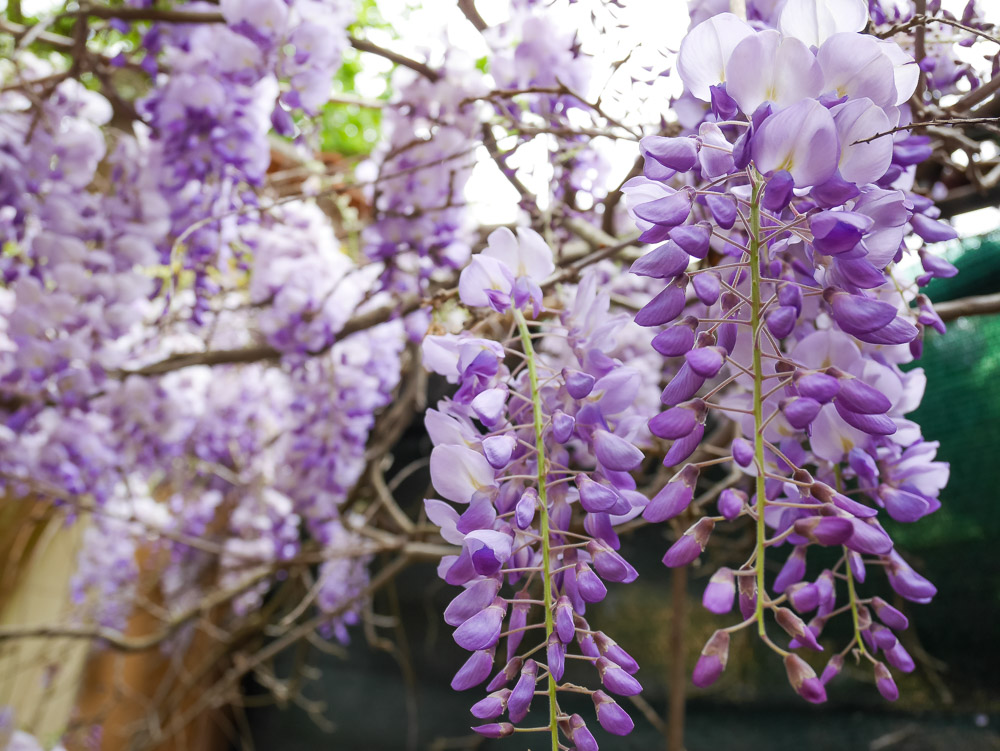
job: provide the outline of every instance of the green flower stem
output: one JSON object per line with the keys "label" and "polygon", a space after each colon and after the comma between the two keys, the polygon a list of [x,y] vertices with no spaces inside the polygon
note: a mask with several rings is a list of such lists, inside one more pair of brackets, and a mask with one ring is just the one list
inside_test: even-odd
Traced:
{"label": "green flower stem", "polygon": [[848,550],[845,546],[844,550],[845,558],[845,571],[849,598],[849,602],[854,631],[854,638],[861,655],[868,657],[866,649],[859,626],[859,618],[858,605],[853,574],[850,563]]}
{"label": "green flower stem", "polygon": [[764,464],[763,374],[761,344],[761,276],[760,272],[761,230],[760,202],[764,185],[758,173],[751,169],[750,175],[752,190],[750,208],[750,236],[749,240],[751,284],[751,323],[753,358],[753,382],[754,456],[757,470],[756,485],[756,509],[757,519],[755,564],[756,584],[757,588],[755,617],[757,621],[759,635],[767,641],[764,615],[765,583],[765,547],[766,533],[765,516],[766,502]]}
{"label": "green flower stem", "polygon": [[[550,559],[551,555],[546,481],[548,470],[544,447],[544,431],[545,419],[540,396],[536,356],[527,322],[520,310],[514,309],[513,314],[520,336],[528,368],[534,419],[535,440],[537,456],[537,488],[539,499],[538,507],[540,531],[542,546],[542,575],[544,598],[546,644],[553,632],[554,624]],[[551,735],[552,751],[559,751],[558,709],[556,681],[548,671],[549,723]]]}
{"label": "green flower stem", "polygon": [[[854,632],[854,641],[843,651],[846,652],[855,642],[861,655],[871,659],[867,652],[861,633],[859,625],[859,610],[853,573],[850,563],[850,552],[848,548],[843,546],[844,556],[845,575],[849,597],[849,608],[851,613]],[[842,466],[838,465],[834,468],[837,492],[843,492]]]}

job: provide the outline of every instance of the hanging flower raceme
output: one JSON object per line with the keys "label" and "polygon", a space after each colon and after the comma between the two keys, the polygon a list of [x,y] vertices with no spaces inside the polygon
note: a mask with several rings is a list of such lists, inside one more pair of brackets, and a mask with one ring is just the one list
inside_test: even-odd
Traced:
{"label": "hanging flower raceme", "polygon": [[[900,156],[888,131],[908,114],[905,104],[916,86],[916,64],[896,44],[859,33],[868,21],[866,4],[855,0],[804,0],[785,4],[771,29],[754,28],[729,13],[711,16],[690,31],[681,48],[677,67],[690,96],[708,103],[705,120],[691,136],[644,138],[645,174],[625,184],[626,203],[647,243],[662,243],[634,262],[632,273],[664,281],[664,289],[636,314],[637,324],[658,329],[652,347],[671,361],[673,374],[660,397],[665,409],[648,423],[651,433],[671,443],[663,464],[680,469],[642,510],[652,523],[684,515],[694,521],[663,557],[667,567],[689,564],[707,548],[715,524],[746,516],[755,524],[756,542],[750,558],[737,569],[720,568],[706,587],[704,604],[712,613],[728,613],[738,600],[742,622],[716,632],[705,647],[693,674],[696,685],[709,685],[725,670],[730,634],[750,625],[784,659],[791,687],[810,702],[825,700],[825,685],[852,649],[871,662],[879,692],[893,700],[897,694],[886,664],[908,671],[913,664],[894,634],[908,625],[904,616],[879,598],[864,598],[857,589],[872,562],[887,572],[890,585],[904,598],[926,603],[935,589],[907,565],[879,521],[883,512],[895,521],[912,522],[937,509],[948,466],[933,460],[936,444],[923,442],[918,426],[903,417],[918,405],[923,392],[923,373],[898,368],[919,355],[923,326],[943,327],[925,297],[912,309],[915,292],[893,270],[911,247],[902,241],[911,231],[928,243],[955,237],[927,200],[908,192],[913,164]],[[825,651],[818,639],[830,617],[847,612],[853,616],[854,634],[819,677],[795,650]],[[750,492],[731,487],[718,495],[716,511],[693,505],[699,477],[708,466],[727,462],[747,476]],[[697,460],[708,420],[734,421],[737,435],[725,457]],[[811,572],[809,550],[814,546],[838,548],[841,558],[830,568]],[[952,267],[920,249],[926,280],[955,273]],[[765,576],[765,561],[780,548],[790,551],[776,579]],[[768,631],[774,623],[788,636],[787,646],[779,646]]]}
{"label": "hanging flower raceme", "polygon": [[[488,248],[463,271],[459,287],[463,303],[512,315],[516,334],[505,344],[466,335],[427,336],[424,345],[424,366],[459,386],[456,394],[428,412],[424,423],[434,443],[430,466],[433,487],[444,500],[426,500],[427,515],[462,552],[443,559],[438,573],[450,584],[463,587],[444,613],[458,644],[472,653],[451,684],[461,691],[488,681],[488,696],[471,707],[474,716],[487,722],[474,729],[489,738],[510,735],[526,715],[537,693],[548,697],[549,724],[536,730],[552,733],[553,749],[560,735],[579,748],[597,748],[583,718],[562,712],[558,698],[561,692],[585,693],[593,698],[598,722],[609,732],[624,735],[632,730],[632,721],[611,695],[630,696],[640,691],[635,660],[603,632],[591,629],[586,619],[587,605],[605,599],[607,582],[632,582],[638,573],[620,554],[615,526],[637,516],[644,502],[630,473],[642,462],[643,419],[630,411],[641,383],[638,373],[594,348],[589,322],[575,318],[582,312],[569,307],[558,316],[543,308],[541,285],[553,269],[552,252],[534,231],[500,229],[490,235]],[[573,662],[589,662],[602,691],[563,681]],[[591,295],[593,272],[588,272],[579,288]],[[607,310],[607,296],[594,300],[597,310]],[[597,336],[614,335],[611,327]],[[627,321],[611,319],[618,328]]]}

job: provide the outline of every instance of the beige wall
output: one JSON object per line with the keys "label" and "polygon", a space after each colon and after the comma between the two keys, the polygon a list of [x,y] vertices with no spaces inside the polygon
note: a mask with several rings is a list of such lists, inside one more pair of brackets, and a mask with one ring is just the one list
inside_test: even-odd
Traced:
{"label": "beige wall", "polygon": [[[86,521],[82,519],[67,528],[59,514],[52,515],[50,507],[30,500],[3,499],[0,521],[0,626],[21,626],[66,623],[70,612],[69,585]],[[79,640],[43,638],[0,642],[0,706],[13,706],[17,726],[47,742],[57,740],[69,723],[88,649],[87,643]]]}

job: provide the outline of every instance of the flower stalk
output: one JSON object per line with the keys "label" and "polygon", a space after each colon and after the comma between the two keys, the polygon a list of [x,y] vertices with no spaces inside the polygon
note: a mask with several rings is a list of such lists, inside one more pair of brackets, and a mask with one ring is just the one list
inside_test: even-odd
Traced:
{"label": "flower stalk", "polygon": [[[541,541],[543,595],[546,641],[550,638],[554,628],[551,575],[551,554],[546,481],[547,477],[547,466],[544,439],[545,417],[541,400],[536,358],[531,336],[526,319],[520,310],[514,308],[513,313],[518,329],[528,367],[537,457],[538,512]],[[547,675],[547,691],[549,702],[549,723],[553,751],[559,751],[558,706],[556,694],[557,688],[555,679],[550,670]]]}
{"label": "flower stalk", "polygon": [[750,169],[749,175],[752,188],[749,223],[749,245],[751,285],[751,310],[753,394],[754,448],[754,461],[757,468],[756,487],[756,548],[754,560],[757,591],[755,613],[760,637],[766,638],[764,615],[765,583],[765,542],[767,534],[765,522],[766,495],[765,488],[764,443],[763,392],[764,384],[761,345],[761,288],[760,253],[762,244],[760,238],[760,202],[764,184],[756,170]]}

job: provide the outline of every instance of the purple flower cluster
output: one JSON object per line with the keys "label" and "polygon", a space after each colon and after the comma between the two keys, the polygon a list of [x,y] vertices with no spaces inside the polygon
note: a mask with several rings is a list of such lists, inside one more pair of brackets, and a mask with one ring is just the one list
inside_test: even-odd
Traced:
{"label": "purple flower cluster", "polygon": [[[459,691],[481,684],[493,674],[499,645],[507,638],[500,669],[488,683],[489,696],[472,706],[472,715],[489,722],[474,729],[490,738],[509,735],[524,718],[537,692],[548,696],[550,724],[539,730],[562,735],[577,748],[597,748],[583,718],[564,714],[557,703],[560,691],[590,695],[600,725],[620,736],[632,731],[632,720],[610,695],[629,696],[640,692],[635,661],[605,633],[591,629],[585,617],[587,605],[605,599],[607,582],[631,582],[638,574],[618,553],[616,526],[637,516],[645,502],[630,474],[643,460],[644,417],[632,410],[643,380],[638,372],[607,355],[601,345],[628,321],[623,317],[607,316],[607,295],[596,296],[594,274],[587,274],[576,293],[594,304],[543,313],[540,285],[552,269],[551,251],[534,231],[501,229],[489,237],[489,247],[462,272],[459,290],[468,306],[512,313],[519,333],[509,345],[468,335],[427,336],[424,343],[424,365],[459,386],[454,395],[426,413],[425,424],[434,444],[430,467],[434,488],[444,500],[426,500],[426,510],[446,540],[462,547],[459,555],[444,557],[438,570],[444,581],[464,588],[444,613],[458,644],[473,653],[451,683]],[[604,688],[596,691],[564,681],[568,660],[590,662]],[[507,365],[508,355],[521,361],[512,371]],[[573,524],[582,515],[582,528]]]}
{"label": "purple flower cluster", "polygon": [[[332,77],[347,45],[346,26],[353,17],[347,5],[309,0],[228,0],[220,6],[225,22],[182,26],[155,24],[143,33],[146,56],[142,63],[153,75],[154,87],[137,105],[151,132],[149,160],[160,195],[169,202],[171,225],[160,244],[161,261],[195,271],[195,319],[200,321],[207,311],[207,298],[218,292],[218,281],[213,279],[210,271],[232,262],[246,263],[240,252],[239,215],[258,203],[253,191],[262,185],[271,159],[270,130],[292,137],[297,133],[292,111],[314,114],[329,97]],[[185,11],[217,13],[220,7],[196,1],[183,6]]]}
{"label": "purple flower cluster", "polygon": [[371,196],[375,219],[362,233],[366,256],[385,265],[384,286],[396,293],[421,291],[428,281],[441,281],[469,261],[474,229],[465,204],[464,191],[475,163],[473,152],[480,124],[474,100],[487,90],[481,73],[457,55],[449,57],[440,69],[440,77],[433,81],[403,70],[395,75],[401,84],[394,105],[387,109],[382,124],[384,139],[371,159],[359,171],[359,177],[372,183]]}
{"label": "purple flower cluster", "polygon": [[[663,464],[682,467],[643,509],[643,518],[654,523],[693,512],[697,519],[664,556],[666,566],[686,565],[705,551],[715,524],[748,516],[757,527],[754,554],[738,569],[720,568],[705,590],[705,608],[724,615],[738,602],[743,621],[717,632],[706,645],[693,675],[697,686],[710,685],[724,670],[731,633],[754,624],[761,638],[784,658],[792,688],[809,701],[825,700],[825,686],[853,647],[872,663],[879,692],[893,700],[897,691],[877,651],[897,670],[912,670],[912,661],[893,633],[907,626],[906,618],[878,598],[861,598],[856,589],[873,563],[884,570],[893,589],[905,599],[926,603],[936,590],[901,558],[878,519],[882,510],[896,521],[913,522],[937,509],[948,465],[933,461],[936,445],[923,440],[918,426],[904,417],[919,404],[924,384],[923,371],[898,368],[920,354],[922,329],[944,327],[924,297],[911,309],[915,295],[893,269],[911,251],[903,238],[914,235],[929,243],[956,237],[927,200],[910,192],[913,167],[912,137],[884,134],[909,115],[906,104],[917,82],[917,65],[896,44],[859,33],[868,22],[867,6],[856,0],[789,0],[768,24],[750,24],[727,12],[710,15],[691,29],[681,47],[676,66],[689,96],[709,104],[704,119],[691,136],[643,138],[644,175],[625,184],[626,200],[646,243],[663,243],[636,261],[631,272],[666,284],[636,316],[636,322],[658,331],[651,345],[674,366],[661,400],[666,409],[648,422],[652,434],[671,443]],[[751,494],[734,487],[719,494],[716,515],[691,507],[700,475],[707,466],[728,462],[754,480]],[[818,640],[829,619],[846,611],[853,615],[854,636],[818,677],[794,649],[825,650]],[[701,444],[709,419],[735,422],[737,433],[727,457],[688,462]],[[837,564],[808,575],[808,549],[815,545],[843,550]],[[765,577],[765,555],[779,546],[792,551],[773,583]],[[954,267],[920,249],[926,279],[954,274]],[[765,626],[771,618],[789,637],[787,649],[773,642]],[[846,583],[848,602],[838,601],[838,582]]]}
{"label": "purple flower cluster", "polygon": [[[401,322],[383,324],[334,344],[336,335],[364,298],[373,307],[386,302],[370,295],[375,269],[360,270],[337,246],[330,222],[316,207],[300,202],[228,227],[231,234],[253,257],[243,273],[214,277],[226,285],[224,305],[205,314],[213,333],[202,337],[198,321],[160,318],[163,307],[152,300],[163,249],[190,215],[177,210],[176,193],[163,187],[167,168],[163,139],[119,136],[109,151],[102,130],[112,113],[105,99],[70,80],[61,83],[35,115],[28,99],[11,89],[0,97],[3,208],[0,229],[4,245],[0,368],[3,414],[0,441],[0,474],[5,490],[15,496],[38,494],[68,504],[92,504],[101,511],[87,527],[72,588],[77,619],[120,629],[131,613],[138,575],[136,549],[149,543],[168,550],[161,584],[171,610],[191,607],[212,587],[247,589],[233,600],[237,613],[254,607],[272,582],[266,571],[297,554],[307,537],[332,559],[315,605],[330,612],[365,588],[367,553],[340,517],[340,506],[365,469],[364,449],[376,412],[388,403],[398,383],[405,333]],[[122,376],[120,372],[162,359],[175,352],[251,345],[254,332],[288,356],[281,367],[192,368],[162,377]],[[181,288],[173,303],[197,308],[204,298]],[[25,70],[36,77],[51,72],[44,64],[25,55]],[[340,639],[351,613],[330,626]],[[113,176],[114,187],[95,191],[105,174]],[[340,555],[341,548],[363,551],[348,559]],[[208,549],[183,544],[185,538],[203,542]],[[214,33],[232,34],[223,25],[213,25]]]}

